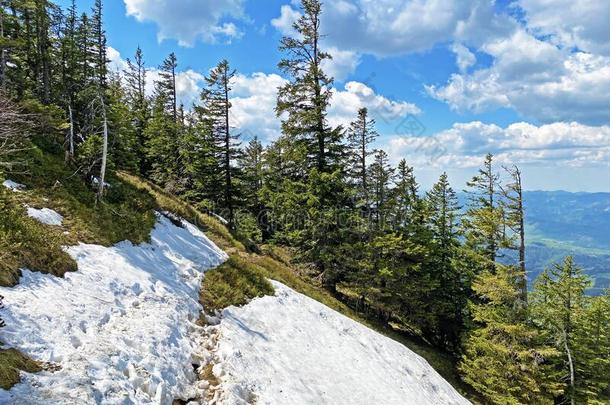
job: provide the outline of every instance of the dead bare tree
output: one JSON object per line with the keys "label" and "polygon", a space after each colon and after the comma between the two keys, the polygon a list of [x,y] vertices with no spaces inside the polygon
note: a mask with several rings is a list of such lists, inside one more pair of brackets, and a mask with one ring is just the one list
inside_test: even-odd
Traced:
{"label": "dead bare tree", "polygon": [[13,171],[18,168],[25,165],[25,161],[17,158],[18,153],[27,149],[27,142],[31,126],[31,117],[21,112],[15,103],[0,92],[0,170],[8,170]]}

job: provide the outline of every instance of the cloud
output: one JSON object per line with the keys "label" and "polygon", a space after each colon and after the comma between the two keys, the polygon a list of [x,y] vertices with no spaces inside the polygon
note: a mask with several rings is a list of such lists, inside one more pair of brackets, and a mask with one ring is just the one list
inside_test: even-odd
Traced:
{"label": "cloud", "polygon": [[592,0],[518,0],[515,4],[523,10],[528,27],[540,35],[550,36],[550,41],[562,45],[601,55],[610,56],[610,43],[608,39],[610,35],[610,3],[606,1]]}
{"label": "cloud", "polygon": [[281,131],[280,119],[276,118],[275,108],[278,88],[284,85],[287,81],[276,74],[267,74],[258,72],[248,76],[240,74],[236,76],[233,85],[233,94],[231,100],[232,105],[231,116],[234,125],[243,134],[245,138],[250,138],[256,135],[263,140],[269,141],[277,139]]}
{"label": "cloud", "polygon": [[198,39],[208,43],[215,43],[221,39],[230,41],[232,39],[241,37],[242,33],[232,21],[225,21],[229,18],[240,20],[246,19],[242,0],[218,0],[210,1],[188,0],[124,0],[126,7],[127,15],[132,16],[139,22],[154,22],[158,27],[158,40],[173,39],[177,40],[180,46],[192,47]]}
{"label": "cloud", "polygon": [[343,90],[334,90],[330,102],[330,107],[328,113],[328,119],[330,124],[334,126],[343,125],[345,126],[355,119],[358,110],[363,107],[367,107],[372,117],[380,122],[389,122],[398,120],[409,114],[420,114],[421,110],[414,104],[404,101],[393,101],[377,93],[365,84],[357,81],[351,81],[346,83]]}
{"label": "cloud", "polygon": [[538,126],[523,122],[512,124],[505,128],[492,124],[486,124],[476,121],[468,123],[456,123],[449,129],[428,137],[413,137],[395,136],[388,140],[388,149],[393,159],[406,158],[409,162],[417,167],[455,168],[460,169],[480,166],[484,154],[493,153],[498,163],[505,164],[540,165],[547,167],[610,167],[610,126],[588,126],[574,122],[568,123],[561,122]]}
{"label": "cloud", "polygon": [[491,67],[477,70],[469,74],[453,74],[445,86],[427,86],[428,93],[433,97],[448,103],[453,110],[480,112],[500,107],[513,108],[525,117],[548,123],[556,121],[577,121],[593,125],[610,123],[610,57],[601,56],[583,52],[573,52],[536,38],[523,30],[517,30],[512,36],[482,45],[482,50],[495,58]]}
{"label": "cloud", "polygon": [[470,67],[476,63],[476,57],[467,47],[462,44],[458,43],[454,43],[451,48],[456,56],[456,63],[460,71],[460,72],[464,72]]}
{"label": "cloud", "polygon": [[327,59],[323,61],[322,68],[326,73],[337,81],[342,82],[354,72],[360,63],[361,56],[355,52],[341,50],[335,47],[330,47],[325,50],[332,56],[332,59]]}
{"label": "cloud", "polygon": [[[244,75],[237,75],[233,84],[232,109],[234,124],[239,130],[252,136],[257,134],[261,139],[272,140],[277,139],[281,132],[281,126],[280,119],[276,117],[275,110],[278,88],[287,83],[287,80],[276,74],[267,74],[258,72],[248,76]],[[369,108],[372,117],[381,120],[397,120],[408,114],[420,114],[420,109],[413,104],[402,101],[393,101],[375,93],[370,87],[358,82],[348,82],[342,90],[333,90],[328,113],[329,124],[333,126],[342,125],[346,126],[355,119],[358,109],[365,107]]]}
{"label": "cloud", "polygon": [[107,57],[109,61],[108,68],[110,72],[117,72],[122,73],[123,70],[127,69],[128,65],[126,60],[122,58],[120,52],[114,48],[110,47],[107,47]]}
{"label": "cloud", "polygon": [[[484,0],[441,0],[338,0],[325,3],[322,18],[322,31],[328,44],[343,50],[380,56],[398,55],[430,49],[438,43],[451,41],[457,38],[475,38],[484,35],[488,37],[493,36],[495,31],[502,31],[506,29],[504,25],[498,23],[492,2]],[[285,4],[280,11],[280,16],[272,20],[272,25],[284,34],[293,34],[292,23],[299,17],[299,10]]]}

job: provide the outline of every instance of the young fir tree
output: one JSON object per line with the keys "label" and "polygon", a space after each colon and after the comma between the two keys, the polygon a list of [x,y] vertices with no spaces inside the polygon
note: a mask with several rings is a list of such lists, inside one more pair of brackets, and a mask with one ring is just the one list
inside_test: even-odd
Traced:
{"label": "young fir tree", "polygon": [[[588,379],[593,375],[598,375],[600,363],[592,362],[589,349],[596,351],[601,348],[587,347],[587,338],[582,339],[586,334],[584,327],[589,327],[587,320],[587,307],[588,299],[585,295],[585,291],[590,285],[590,279],[583,274],[582,270],[574,264],[572,257],[567,257],[562,264],[556,264],[541,275],[536,282],[532,298],[532,311],[535,322],[543,328],[562,355],[560,366],[566,387],[564,395],[566,401],[572,404],[589,403],[599,400],[597,383],[596,378]],[[601,349],[601,352],[607,351],[607,347]],[[601,378],[607,379],[607,375]]]}
{"label": "young fir tree", "polygon": [[178,65],[176,55],[172,52],[163,62],[159,68],[160,72],[160,79],[155,84],[155,89],[156,95],[161,97],[165,101],[165,105],[164,109],[168,112],[172,114],[173,119],[176,123],[178,119],[177,92],[176,87],[176,70]]}
{"label": "young fir tree", "polygon": [[232,87],[231,83],[237,71],[231,69],[228,61],[223,60],[215,67],[205,79],[206,85],[201,94],[202,107],[207,119],[211,122],[215,146],[218,154],[218,160],[220,164],[218,171],[224,179],[223,200],[223,207],[227,212],[227,217],[230,227],[235,227],[235,208],[237,196],[236,179],[238,169],[235,164],[239,154],[239,135],[231,131],[230,118],[230,111],[231,107],[230,94]]}
{"label": "young fir tree", "polygon": [[560,354],[552,347],[546,346],[540,333],[527,322],[527,313],[525,308],[518,304],[521,292],[515,276],[515,269],[509,266],[497,265],[494,272],[487,270],[477,276],[473,285],[473,289],[478,298],[470,305],[473,319],[477,326],[468,335],[464,342],[463,355],[459,367],[463,380],[471,386],[489,403],[500,404],[554,404],[554,398],[561,392],[562,386],[554,369],[553,360]]}
{"label": "young fir tree", "polygon": [[133,61],[127,58],[127,68],[124,72],[126,93],[132,124],[134,126],[136,142],[135,148],[138,159],[138,169],[141,175],[145,175],[150,168],[150,163],[145,158],[144,153],[144,146],[146,143],[145,132],[147,123],[150,117],[149,108],[149,103],[145,93],[147,72],[142,51],[138,46]]}
{"label": "young fir tree", "polygon": [[392,193],[393,219],[395,227],[402,232],[411,237],[418,237],[418,233],[422,233],[426,214],[423,202],[419,195],[419,187],[415,177],[413,168],[407,165],[406,160],[402,159],[398,165],[396,174],[394,178],[395,187]]}
{"label": "young fir tree", "polygon": [[239,166],[242,170],[243,196],[244,206],[254,215],[258,215],[263,211],[263,206],[261,202],[260,195],[263,185],[264,178],[263,163],[263,159],[264,147],[256,135],[244,149],[239,161]]}
{"label": "young fir tree", "polygon": [[180,163],[181,138],[182,132],[177,119],[175,70],[177,65],[175,54],[171,53],[161,66],[160,79],[155,82],[155,91],[152,103],[152,114],[144,133],[147,142],[146,147],[146,157],[150,163],[150,175],[152,180],[172,191],[178,191],[179,176],[182,171],[183,167]]}
{"label": "young fir tree", "polygon": [[358,116],[356,120],[351,123],[348,132],[348,146],[350,153],[350,175],[353,179],[357,189],[359,190],[360,197],[364,203],[365,207],[369,206],[369,192],[367,175],[368,165],[367,160],[373,153],[369,148],[370,144],[374,142],[378,135],[375,129],[375,120],[370,118],[369,119],[368,108],[361,108],[358,112]]}
{"label": "young fir tree", "polygon": [[380,230],[385,228],[387,223],[391,197],[390,184],[395,170],[391,168],[388,162],[388,157],[386,152],[382,150],[376,150],[374,154],[374,160],[369,169],[370,175],[370,179],[372,214],[375,227]]}
{"label": "young fir tree", "polygon": [[282,133],[291,141],[289,146],[294,147],[304,146],[307,152],[308,168],[317,168],[320,173],[330,172],[335,169],[337,156],[331,156],[329,152],[338,141],[336,132],[330,130],[327,125],[326,116],[331,94],[332,79],[325,74],[321,67],[323,61],[331,58],[329,54],[322,51],[320,47],[321,34],[320,30],[322,6],[320,0],[301,0],[302,15],[292,26],[297,33],[296,37],[283,37],[280,44],[280,51],[287,55],[279,64],[279,68],[291,78],[290,82],[283,86],[279,90],[276,110],[278,117],[288,116],[282,122]]}
{"label": "young fir tree", "polygon": [[610,290],[607,290],[604,295],[588,298],[586,307],[582,316],[577,318],[574,338],[575,346],[579,348],[576,364],[576,373],[580,375],[584,384],[583,391],[589,404],[606,404],[610,402],[610,359]]}
{"label": "young fir tree", "polygon": [[454,349],[458,346],[459,340],[465,321],[465,309],[470,292],[470,275],[461,259],[460,248],[459,214],[460,208],[457,196],[449,183],[447,174],[443,173],[438,181],[426,195],[425,204],[429,213],[427,221],[431,233],[430,254],[430,268],[439,285],[433,293],[433,310],[439,320],[435,326],[435,335],[440,345]]}
{"label": "young fir tree", "polygon": [[95,0],[91,18],[92,38],[91,42],[92,46],[90,50],[91,57],[94,74],[97,84],[100,88],[105,89],[107,85],[107,65],[108,61],[107,54],[106,35],[103,26],[103,9],[102,0]]}
{"label": "young fir tree", "polygon": [[488,154],[482,167],[477,174],[467,184],[469,188],[466,192],[469,196],[467,211],[462,221],[465,231],[466,245],[479,255],[484,263],[484,267],[493,271],[499,250],[503,245],[504,240],[503,215],[498,201],[499,193],[498,186],[499,176],[495,171],[493,164],[493,155]]}
{"label": "young fir tree", "polygon": [[512,234],[507,240],[508,246],[512,249],[517,250],[519,255],[519,283],[521,287],[521,300],[526,306],[528,292],[526,268],[525,257],[526,253],[525,236],[525,218],[522,179],[521,170],[516,166],[509,168],[504,168],[510,178],[509,183],[501,187],[501,194],[503,198],[501,204],[506,224]]}

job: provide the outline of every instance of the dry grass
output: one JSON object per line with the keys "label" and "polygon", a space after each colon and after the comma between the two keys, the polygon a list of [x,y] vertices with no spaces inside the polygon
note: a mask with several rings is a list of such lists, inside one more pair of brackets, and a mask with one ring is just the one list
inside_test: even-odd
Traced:
{"label": "dry grass", "polygon": [[42,369],[40,364],[28,358],[16,350],[14,349],[9,349],[5,350],[0,350],[0,388],[7,390],[9,389],[20,381],[20,377],[19,372],[22,371],[32,373],[41,371]]}

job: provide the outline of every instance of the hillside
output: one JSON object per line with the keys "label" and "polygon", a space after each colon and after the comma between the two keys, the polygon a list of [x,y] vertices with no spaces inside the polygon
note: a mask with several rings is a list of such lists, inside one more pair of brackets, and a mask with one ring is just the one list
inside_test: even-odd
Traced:
{"label": "hillside", "polygon": [[[378,329],[399,339],[401,344],[368,329],[374,325],[337,300],[291,266],[288,252],[265,246],[262,253],[253,253],[248,242],[230,233],[222,223],[140,179],[123,172],[109,180],[111,192],[106,202],[96,207],[89,186],[76,177],[71,177],[58,158],[36,149],[39,166],[35,173],[10,178],[0,190],[2,213],[1,253],[7,258],[0,270],[5,307],[0,313],[8,325],[0,330],[0,388],[0,403],[170,403],[174,400],[201,399],[204,403],[223,392],[223,403],[237,403],[229,392],[241,395],[238,387],[260,387],[252,394],[276,404],[288,397],[292,402],[358,400],[358,391],[349,392],[346,387],[357,385],[379,400],[387,392],[388,401],[417,398],[437,403],[462,403],[466,401],[413,349],[426,357],[452,381],[456,381],[450,357],[389,330]],[[263,324],[268,342],[278,342],[279,346],[260,347],[246,337],[236,339],[238,329],[254,331]],[[245,380],[232,381],[227,378],[236,357],[259,364],[238,372]],[[306,350],[302,345],[316,337],[327,346],[318,352]],[[330,384],[327,392],[312,387],[333,381],[339,373],[344,374],[335,391]],[[402,383],[385,378],[391,360],[397,359],[391,375],[405,377]],[[284,397],[265,397],[265,390],[285,386]],[[270,374],[265,386],[253,382],[264,369]],[[277,364],[273,353],[282,356],[283,361]],[[220,328],[217,341],[210,337]],[[214,343],[218,345],[214,354],[209,350]],[[350,350],[329,351],[340,346]],[[382,389],[374,385],[383,382],[387,385]],[[304,387],[313,391],[302,395]],[[292,367],[300,361],[304,367]]]}

